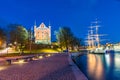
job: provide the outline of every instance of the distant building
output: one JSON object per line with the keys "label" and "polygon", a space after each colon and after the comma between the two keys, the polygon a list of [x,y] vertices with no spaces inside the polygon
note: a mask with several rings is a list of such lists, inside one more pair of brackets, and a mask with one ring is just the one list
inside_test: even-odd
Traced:
{"label": "distant building", "polygon": [[51,44],[51,27],[50,24],[47,28],[46,25],[43,23],[41,23],[38,28],[36,25],[36,24],[35,22],[34,29],[34,35],[35,43],[40,44]]}

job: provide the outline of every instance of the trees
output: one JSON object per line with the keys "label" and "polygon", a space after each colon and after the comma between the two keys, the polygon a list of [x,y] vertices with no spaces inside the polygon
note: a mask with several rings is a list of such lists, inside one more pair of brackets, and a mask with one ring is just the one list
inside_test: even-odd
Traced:
{"label": "trees", "polygon": [[72,49],[76,46],[79,46],[80,44],[80,39],[76,38],[71,31],[70,28],[66,27],[61,27],[63,28],[60,28],[58,32],[54,33],[56,34],[56,38],[58,42],[61,49],[65,48],[66,50],[71,47]]}
{"label": "trees", "polygon": [[28,31],[21,25],[15,24],[11,24],[8,26],[10,29],[10,33],[9,31],[10,35],[10,42],[15,45],[18,46],[19,44],[19,49],[22,50],[24,49],[22,49],[27,41],[28,37]]}
{"label": "trees", "polygon": [[20,43],[25,43],[28,38],[28,33],[26,29],[21,25],[16,24],[12,24],[8,26],[11,28],[10,33],[10,42],[13,43],[15,42]]}
{"label": "trees", "polygon": [[6,35],[2,28],[0,28],[0,48],[1,48],[4,46],[2,45],[6,43]]}
{"label": "trees", "polygon": [[62,27],[64,28],[60,28],[59,31],[58,30],[56,37],[57,35],[57,39],[61,48],[64,47],[67,49],[68,49],[69,44],[72,37],[73,36],[69,28],[67,27]]}

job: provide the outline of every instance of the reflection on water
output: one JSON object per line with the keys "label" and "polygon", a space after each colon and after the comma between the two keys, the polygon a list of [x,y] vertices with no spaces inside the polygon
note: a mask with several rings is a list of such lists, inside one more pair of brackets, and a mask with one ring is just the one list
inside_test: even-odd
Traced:
{"label": "reflection on water", "polygon": [[87,76],[89,80],[120,80],[120,75],[119,77],[120,73],[120,53],[111,53],[107,54],[90,54],[79,56],[80,57],[76,58],[76,62],[77,62],[80,68],[83,72]]}
{"label": "reflection on water", "polygon": [[[97,79],[98,79],[102,78],[103,74],[102,76],[103,70],[103,68],[100,56],[96,56],[95,54],[95,56],[91,54],[86,57],[88,57],[87,64],[88,69],[88,73],[91,73],[88,75],[93,76]],[[96,73],[97,73],[97,74],[96,75]]]}

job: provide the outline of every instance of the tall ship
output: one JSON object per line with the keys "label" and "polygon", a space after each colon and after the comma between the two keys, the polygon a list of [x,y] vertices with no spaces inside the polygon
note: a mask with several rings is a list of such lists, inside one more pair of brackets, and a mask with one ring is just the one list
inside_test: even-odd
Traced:
{"label": "tall ship", "polygon": [[104,39],[100,39],[101,36],[105,36],[105,34],[100,34],[98,33],[100,25],[98,25],[99,21],[97,19],[94,23],[93,21],[90,27],[89,26],[90,30],[88,30],[87,41],[86,39],[87,45],[87,50],[91,52],[92,53],[103,53],[110,52],[114,51],[114,50],[113,46],[111,46],[101,45],[100,42],[106,40]]}

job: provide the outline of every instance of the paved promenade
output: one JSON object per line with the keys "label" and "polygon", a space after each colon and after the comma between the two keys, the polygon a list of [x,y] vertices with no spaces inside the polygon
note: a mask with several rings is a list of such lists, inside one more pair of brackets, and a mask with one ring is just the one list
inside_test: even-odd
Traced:
{"label": "paved promenade", "polygon": [[41,59],[37,60],[30,61],[30,62],[15,64],[8,65],[4,66],[0,66],[0,80],[87,80],[85,76],[77,69],[76,71],[75,66],[71,61],[68,55],[66,54],[55,54],[55,55]]}

